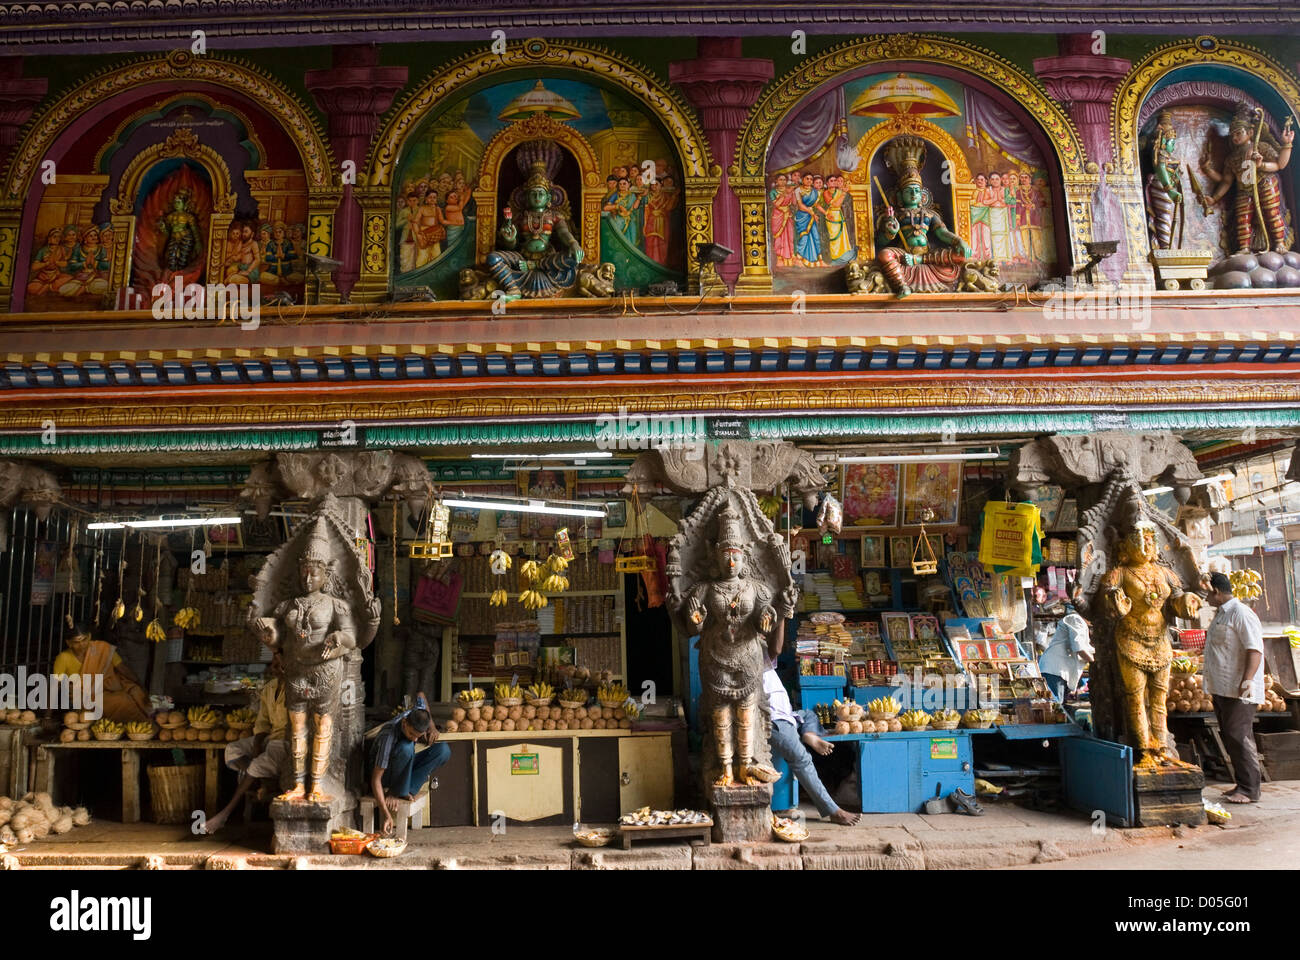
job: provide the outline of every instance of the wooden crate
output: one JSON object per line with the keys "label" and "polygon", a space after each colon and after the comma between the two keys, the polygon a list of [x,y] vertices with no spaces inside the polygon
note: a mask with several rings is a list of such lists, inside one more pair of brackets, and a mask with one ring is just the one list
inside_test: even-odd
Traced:
{"label": "wooden crate", "polygon": [[1261,758],[1281,761],[1300,760],[1300,731],[1284,731],[1272,733],[1256,733],[1256,742]]}

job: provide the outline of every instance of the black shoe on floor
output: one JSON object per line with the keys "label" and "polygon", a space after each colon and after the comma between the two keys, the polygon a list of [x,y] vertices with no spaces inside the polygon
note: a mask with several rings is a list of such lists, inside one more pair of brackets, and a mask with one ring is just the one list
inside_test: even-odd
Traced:
{"label": "black shoe on floor", "polygon": [[973,796],[959,788],[948,796],[957,811],[974,816],[980,816],[986,812]]}

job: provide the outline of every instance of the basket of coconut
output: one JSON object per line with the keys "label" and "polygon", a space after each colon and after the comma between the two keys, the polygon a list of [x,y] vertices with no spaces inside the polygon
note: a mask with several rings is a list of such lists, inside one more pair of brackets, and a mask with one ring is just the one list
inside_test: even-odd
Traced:
{"label": "basket of coconut", "polygon": [[1203,688],[1203,677],[1196,673],[1196,663],[1190,657],[1178,657],[1171,664],[1171,680],[1166,702],[1167,713],[1205,713],[1213,710],[1213,701]]}

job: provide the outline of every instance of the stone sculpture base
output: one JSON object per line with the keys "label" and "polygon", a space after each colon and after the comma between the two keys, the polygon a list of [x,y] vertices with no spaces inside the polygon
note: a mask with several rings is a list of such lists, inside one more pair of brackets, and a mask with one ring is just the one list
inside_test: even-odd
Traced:
{"label": "stone sculpture base", "polygon": [[1160,826],[1181,824],[1198,825],[1208,822],[1201,799],[1205,781],[1203,771],[1198,767],[1161,767],[1152,769],[1134,768],[1134,775],[1136,820],[1139,826]]}
{"label": "stone sculpture base", "polygon": [[718,843],[747,843],[770,842],[772,838],[772,815],[771,811],[772,787],[769,783],[757,786],[711,787],[711,803],[714,821],[713,840]]}
{"label": "stone sculpture base", "polygon": [[342,799],[337,796],[329,802],[315,802],[274,800],[269,808],[274,826],[272,853],[317,854],[330,852],[329,843],[330,835],[333,831],[351,825],[344,823],[344,805]]}

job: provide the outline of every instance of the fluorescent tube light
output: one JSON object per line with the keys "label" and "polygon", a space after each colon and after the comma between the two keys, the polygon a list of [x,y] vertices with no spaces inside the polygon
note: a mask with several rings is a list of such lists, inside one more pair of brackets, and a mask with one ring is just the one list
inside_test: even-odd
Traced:
{"label": "fluorescent tube light", "polygon": [[1171,492],[1172,492],[1174,488],[1170,486],[1158,486],[1141,491],[1144,496],[1149,496]]}
{"label": "fluorescent tube light", "polygon": [[1234,479],[1234,474],[1227,472],[1210,477],[1205,477],[1194,482],[1193,486],[1207,485],[1216,481],[1222,482]]}
{"label": "fluorescent tube light", "polygon": [[865,463],[939,462],[947,462],[963,460],[988,460],[997,459],[999,455],[995,450],[972,453],[926,454],[907,454],[856,456],[847,456],[839,457],[837,462],[846,464]]}
{"label": "fluorescent tube light", "polygon": [[241,524],[241,517],[211,517],[209,518],[185,518],[141,520],[131,520],[119,522],[97,522],[86,525],[88,530],[120,529],[124,527],[135,529],[170,528],[181,528],[230,524]]}
{"label": "fluorescent tube light", "polygon": [[547,502],[538,500],[522,501],[498,501],[443,498],[441,502],[444,506],[472,509],[554,515],[594,517],[604,517],[607,511],[603,509],[595,509],[573,505],[565,506],[551,506]]}

